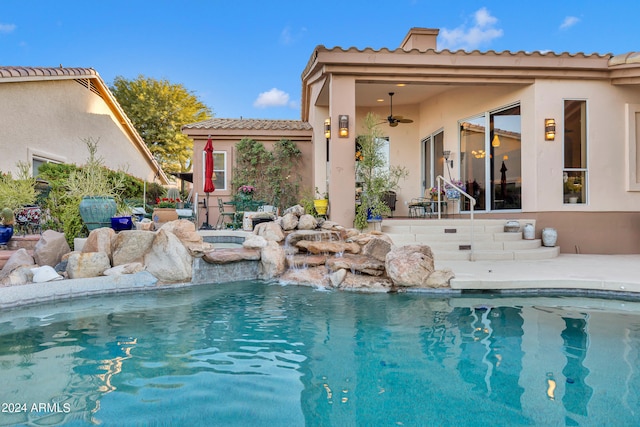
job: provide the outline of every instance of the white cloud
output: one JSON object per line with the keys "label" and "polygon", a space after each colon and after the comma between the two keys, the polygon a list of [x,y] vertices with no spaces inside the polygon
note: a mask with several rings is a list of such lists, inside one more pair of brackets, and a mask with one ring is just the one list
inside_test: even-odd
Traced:
{"label": "white cloud", "polygon": [[464,24],[452,30],[444,29],[440,32],[441,42],[439,47],[449,49],[456,50],[458,49],[471,50],[475,49],[482,45],[486,44],[503,35],[503,30],[494,27],[498,21],[497,17],[492,16],[488,10],[483,7],[475,12],[473,16],[473,25],[470,29]]}
{"label": "white cloud", "polygon": [[5,33],[7,34],[12,32],[16,29],[16,25],[12,24],[4,24],[0,23],[0,33]]}
{"label": "white cloud", "polygon": [[272,88],[272,89],[266,92],[260,93],[257,99],[253,102],[254,107],[260,108],[277,107],[288,106],[295,109],[297,104],[293,101],[290,101],[290,96],[285,92],[276,88]]}
{"label": "white cloud", "polygon": [[569,16],[564,19],[564,20],[562,24],[560,25],[560,29],[567,29],[577,24],[580,20],[579,18],[573,16]]}
{"label": "white cloud", "polygon": [[300,28],[297,32],[293,32],[290,26],[286,26],[280,33],[280,42],[285,45],[289,45],[294,43],[303,37],[307,30],[305,27]]}

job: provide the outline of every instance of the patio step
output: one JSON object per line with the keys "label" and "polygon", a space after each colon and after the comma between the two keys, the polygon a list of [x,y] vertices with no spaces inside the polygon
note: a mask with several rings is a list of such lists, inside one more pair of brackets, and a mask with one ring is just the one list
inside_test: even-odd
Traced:
{"label": "patio step", "polygon": [[[381,229],[392,239],[395,245],[425,244],[430,246],[437,260],[469,260],[471,256],[471,233],[472,227],[469,219],[443,219],[439,220],[431,219],[384,219]],[[548,248],[542,246],[541,239],[523,240],[522,227],[529,222],[535,225],[535,220],[519,219],[520,231],[512,232],[506,232],[504,227],[508,219],[474,219],[473,230],[473,255],[475,260],[526,260],[556,258],[559,253],[559,247]]]}

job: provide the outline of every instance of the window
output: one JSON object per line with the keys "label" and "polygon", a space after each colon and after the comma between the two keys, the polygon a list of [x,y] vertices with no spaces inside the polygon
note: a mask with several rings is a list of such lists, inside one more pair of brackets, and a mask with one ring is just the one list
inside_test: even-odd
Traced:
{"label": "window", "polygon": [[582,100],[564,100],[564,132],[563,136],[564,152],[563,186],[563,202],[571,204],[580,203],[586,203],[588,170],[587,172],[587,120],[586,101]]}
{"label": "window", "polygon": [[55,163],[57,164],[62,163],[61,162],[37,156],[32,156],[32,176],[34,177],[38,177],[39,175],[39,170],[42,165],[48,163]]}
{"label": "window", "polygon": [[[227,161],[226,163],[227,151],[213,151],[214,167],[214,177],[213,182],[216,190],[227,190],[226,169]],[[205,160],[205,153],[203,150],[202,161],[202,179],[204,183],[205,166],[204,168]]]}

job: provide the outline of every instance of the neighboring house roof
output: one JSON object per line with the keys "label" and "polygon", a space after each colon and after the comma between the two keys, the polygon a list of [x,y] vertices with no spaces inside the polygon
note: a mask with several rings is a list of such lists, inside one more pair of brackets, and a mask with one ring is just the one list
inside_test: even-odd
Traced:
{"label": "neighboring house roof", "polygon": [[296,120],[280,120],[258,119],[246,119],[212,118],[212,119],[183,126],[182,129],[200,129],[223,130],[285,130],[289,131],[312,130],[312,126],[308,122]]}
{"label": "neighboring house roof", "polygon": [[124,128],[131,139],[143,154],[156,173],[159,179],[164,185],[170,181],[149,149],[116,99],[98,73],[92,68],[38,67],[0,66],[0,83],[7,83],[35,81],[70,80],[80,81],[94,93],[103,99],[119,122]]}

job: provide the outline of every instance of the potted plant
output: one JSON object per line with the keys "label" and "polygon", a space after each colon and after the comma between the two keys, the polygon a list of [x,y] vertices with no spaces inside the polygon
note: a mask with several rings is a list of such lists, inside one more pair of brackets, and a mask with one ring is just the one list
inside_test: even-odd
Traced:
{"label": "potted plant", "polygon": [[180,203],[179,192],[176,196],[177,189],[171,188],[167,193],[166,197],[156,198],[156,206],[153,211],[152,218],[155,223],[162,223],[177,220],[178,218],[178,214],[176,208],[178,203]]}
{"label": "potted plant", "polygon": [[0,220],[1,224],[0,245],[6,245],[13,235],[15,220],[15,213],[22,208],[32,204],[36,201],[35,178],[31,177],[29,164],[23,162],[17,162],[18,175],[15,180],[11,173],[0,174],[0,202],[1,216]]}
{"label": "potted plant", "polygon": [[367,228],[368,222],[381,220],[383,215],[390,215],[390,210],[385,201],[385,195],[390,191],[397,191],[399,187],[399,180],[408,177],[408,170],[404,167],[387,165],[383,150],[384,140],[378,125],[382,122],[378,116],[372,113],[368,113],[364,120],[365,133],[357,137],[356,143],[358,148],[356,155],[356,179],[363,191],[359,195],[360,203],[356,209],[356,214],[354,224],[357,229]]}
{"label": "potted plant", "polygon": [[445,194],[448,200],[456,200],[460,199],[461,195],[459,189],[464,191],[466,188],[465,184],[461,180],[452,179],[451,182],[455,187],[445,183]]}
{"label": "potted plant", "polygon": [[315,189],[316,197],[313,202],[316,213],[321,216],[326,216],[328,208],[328,192],[321,193],[317,186]]}
{"label": "potted plant", "polygon": [[126,230],[131,230],[133,227],[133,209],[127,205],[123,205],[119,207],[115,216],[111,218],[111,227],[115,232]]}
{"label": "potted plant", "polygon": [[95,140],[90,137],[83,140],[87,147],[89,154],[87,161],[81,168],[70,173],[67,183],[67,196],[73,199],[80,200],[79,205],[80,214],[84,223],[89,231],[102,227],[111,227],[111,219],[117,212],[116,199],[124,187],[124,174],[117,174],[115,179],[110,180],[108,170],[104,165],[103,159],[97,155],[99,139]]}

